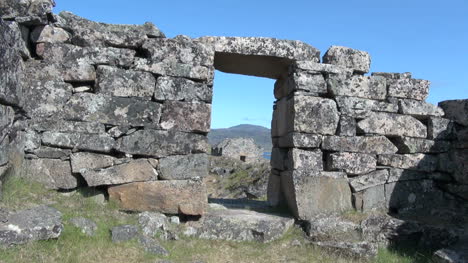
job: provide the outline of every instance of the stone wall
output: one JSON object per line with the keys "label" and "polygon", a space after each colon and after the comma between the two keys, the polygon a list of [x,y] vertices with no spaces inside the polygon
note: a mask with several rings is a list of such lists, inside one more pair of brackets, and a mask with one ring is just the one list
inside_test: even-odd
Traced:
{"label": "stone wall", "polygon": [[273,206],[284,200],[297,218],[306,220],[319,213],[340,212],[354,207],[360,210],[384,208],[399,211],[439,204],[453,204],[467,199],[467,100],[440,103],[443,109],[424,102],[429,90],[429,81],[413,79],[409,73],[374,73],[370,76],[364,75],[370,69],[370,56],[366,52],[335,46],[328,50],[320,64],[320,51],[303,42],[265,38],[205,37],[197,39],[181,36],[169,39],[152,23],[141,25],[113,25],[93,22],[67,12],[52,14],[53,0],[0,0],[0,47],[0,113],[0,171],[9,169],[14,176],[25,176],[42,183],[52,189],[67,190],[79,187],[101,187],[125,209],[137,211],[154,210],[170,214],[202,215],[207,203],[205,187],[201,179],[208,174],[208,145],[206,136],[210,128],[211,106],[214,70],[277,79],[273,92],[277,100],[274,107],[272,126],[272,173],[269,179],[269,201]]}

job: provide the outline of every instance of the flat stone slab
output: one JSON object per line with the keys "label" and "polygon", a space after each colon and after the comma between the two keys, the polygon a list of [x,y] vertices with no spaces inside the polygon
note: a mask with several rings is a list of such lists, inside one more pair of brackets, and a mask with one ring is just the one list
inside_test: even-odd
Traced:
{"label": "flat stone slab", "polygon": [[247,210],[235,209],[220,209],[216,210],[210,211],[203,217],[201,225],[197,230],[197,234],[200,238],[216,240],[243,241],[269,242],[277,239],[284,235],[289,228],[293,226],[294,222],[294,219],[290,217],[286,217]]}

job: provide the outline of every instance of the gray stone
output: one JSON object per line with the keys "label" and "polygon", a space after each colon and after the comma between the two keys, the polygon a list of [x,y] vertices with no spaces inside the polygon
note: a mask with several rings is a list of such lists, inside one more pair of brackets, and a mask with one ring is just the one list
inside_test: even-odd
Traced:
{"label": "gray stone", "polygon": [[44,132],[42,135],[42,143],[47,146],[72,149],[77,149],[85,151],[94,151],[106,153],[110,152],[111,150],[115,148],[116,144],[115,140],[111,137],[107,135],[100,135],[80,133],[71,133],[49,132]]}
{"label": "gray stone", "polygon": [[371,115],[371,112],[383,112],[396,113],[398,110],[398,105],[396,104],[386,102],[382,101],[372,100],[354,97],[338,96],[335,99],[341,114],[349,116],[356,118],[361,118],[359,119],[365,118]]}
{"label": "gray stone", "polygon": [[170,131],[150,130],[146,129],[146,130],[137,131],[127,136],[122,137],[118,141],[117,149],[122,152],[133,154],[137,154],[156,157],[164,157],[170,155],[183,155],[193,153],[207,153],[209,145],[205,136],[197,134]]}
{"label": "gray stone", "polygon": [[459,149],[452,151],[450,154],[450,159],[454,165],[453,170],[454,171],[453,176],[455,180],[456,181],[463,184],[468,184],[468,149]]}
{"label": "gray stone", "polygon": [[173,129],[178,131],[197,132],[207,133],[210,131],[211,117],[211,104],[208,104],[200,102],[191,103],[187,102],[169,101],[164,103],[164,107],[161,118],[161,127],[168,130]]}
{"label": "gray stone", "polygon": [[432,260],[436,263],[468,263],[468,250],[465,241],[465,245],[461,242],[458,243],[460,244],[456,244],[450,247],[437,250],[433,255]]}
{"label": "gray stone", "polygon": [[435,171],[437,167],[438,161],[437,157],[435,155],[421,154],[390,154],[386,155],[378,155],[378,164],[398,168],[413,170],[423,171],[427,172],[431,172]]}
{"label": "gray stone", "polygon": [[93,46],[89,47],[82,47],[60,43],[41,43],[36,45],[36,54],[47,62],[62,63],[66,63],[66,64],[78,61],[88,64],[95,65],[114,65],[126,67],[130,66],[134,60],[136,52],[135,50],[107,47],[106,48]]}
{"label": "gray stone", "polygon": [[323,63],[327,64],[331,64],[353,69],[357,73],[365,73],[369,72],[371,61],[370,55],[366,52],[353,49],[347,47],[337,46],[331,46],[327,51],[323,57]]}
{"label": "gray stone", "polygon": [[121,226],[116,226],[111,229],[111,234],[112,242],[116,243],[125,242],[133,239],[137,237],[138,233],[138,227],[134,225],[119,225]]}
{"label": "gray stone", "polygon": [[418,138],[404,137],[396,137],[393,141],[398,148],[398,153],[436,153],[445,152],[449,151],[451,146],[449,141],[436,141]]}
{"label": "gray stone", "polygon": [[281,180],[280,173],[277,171],[272,171],[269,176],[267,188],[267,200],[269,205],[275,207],[273,206],[278,206],[283,203],[285,203],[285,198],[282,192],[281,185]]}
{"label": "gray stone", "polygon": [[384,209],[387,207],[387,203],[385,193],[385,185],[381,184],[368,188],[356,193],[353,193],[353,201],[355,209],[365,212],[376,210]]}
{"label": "gray stone", "polygon": [[215,156],[222,156],[238,160],[249,163],[254,162],[258,162],[259,160],[263,160],[263,154],[264,150],[256,144],[253,138],[244,138],[241,137],[237,138],[227,138],[220,142],[212,148],[211,154]]}
{"label": "gray stone", "polygon": [[281,187],[290,210],[297,219],[304,220],[310,220],[320,214],[340,213],[352,209],[351,198],[351,191],[345,174],[337,172],[323,172],[318,171],[305,176],[294,171],[281,172]]}
{"label": "gray stone", "polygon": [[294,170],[298,174],[302,174],[307,175],[310,173],[314,173],[317,171],[323,171],[323,161],[322,152],[319,150],[313,150],[311,151],[292,148],[288,151],[288,155],[285,169],[290,171]]}
{"label": "gray stone", "polygon": [[215,66],[218,70],[229,73],[248,75],[278,79],[287,72],[291,61],[300,60],[307,60],[319,62],[320,51],[309,45],[299,41],[282,40],[273,38],[253,37],[204,37],[199,40],[214,46],[216,53]]}
{"label": "gray stone", "polygon": [[94,236],[95,232],[96,231],[98,227],[96,223],[93,221],[89,219],[82,217],[74,217],[76,218],[71,218],[69,221],[72,225],[80,229],[83,234],[90,236]]}
{"label": "gray stone", "polygon": [[413,79],[409,78],[401,78],[399,79],[387,79],[388,92],[388,96],[392,97],[413,99],[414,100],[424,101],[428,95],[430,82],[426,80]]}
{"label": "gray stone", "polygon": [[280,137],[278,143],[279,143],[279,147],[284,148],[301,148],[305,149],[312,148],[318,148],[320,145],[322,141],[322,137],[321,135],[313,134],[299,133],[293,132],[292,133],[288,133],[287,135]]}
{"label": "gray stone", "polygon": [[355,223],[336,215],[319,215],[310,220],[306,222],[306,232],[309,237],[315,242],[320,241],[332,241],[355,240],[360,238],[360,226]]}
{"label": "gray stone", "polygon": [[15,113],[13,108],[8,106],[0,105],[0,131],[5,129],[13,124]]}
{"label": "gray stone", "polygon": [[390,209],[400,210],[420,208],[432,208],[445,204],[447,199],[442,199],[442,192],[436,189],[432,180],[422,180],[420,181],[404,181],[387,184],[385,186],[385,193],[387,202]]}
{"label": "gray stone", "polygon": [[25,1],[3,0],[0,9],[0,14],[3,19],[15,19],[19,22],[23,23],[27,25],[40,25],[48,23],[48,15],[52,15],[52,9],[55,5],[55,1],[51,0],[29,0]]}
{"label": "gray stone", "polygon": [[272,147],[271,157],[270,164],[272,168],[277,170],[282,171],[286,170],[287,163],[286,163],[289,150],[288,149]]}
{"label": "gray stone", "polygon": [[290,67],[290,72],[293,71],[300,70],[318,73],[327,74],[337,74],[348,75],[348,76],[352,75],[353,71],[353,70],[345,67],[336,65],[319,63],[309,60],[298,60],[300,61],[295,61]]}
{"label": "gray stone", "polygon": [[350,185],[353,191],[355,192],[359,192],[368,188],[374,187],[375,186],[382,185],[386,183],[389,176],[389,174],[388,170],[377,170],[370,173],[351,178],[349,180]]}
{"label": "gray stone", "polygon": [[294,96],[292,99],[288,100],[288,107],[290,110],[289,114],[293,114],[293,116],[285,116],[285,118],[289,118],[292,123],[288,126],[293,129],[291,131],[307,133],[313,133],[330,135],[334,135],[338,126],[339,118],[338,112],[336,104],[333,100],[322,98],[307,96]]}
{"label": "gray stone", "polygon": [[16,141],[20,144],[16,145],[26,152],[30,153],[33,152],[41,146],[41,140],[40,135],[33,131],[29,130],[25,131],[18,132],[17,136],[18,136]]}
{"label": "gray stone", "polygon": [[88,93],[77,93],[72,96],[63,109],[63,114],[65,119],[70,119],[91,122],[96,122],[113,125],[122,125],[143,126],[147,124],[159,123],[162,105],[158,103],[149,101],[143,101],[133,98],[113,97]]}
{"label": "gray stone", "polygon": [[63,229],[62,218],[62,214],[54,208],[46,206],[40,206],[29,209],[10,214],[7,218],[7,222],[0,222],[0,246],[8,246],[28,243],[32,241],[53,239],[58,238],[61,234]]}
{"label": "gray stone", "polygon": [[327,162],[327,168],[330,170],[334,170],[343,171],[349,174],[355,175],[364,174],[374,171],[376,168],[377,159],[376,159],[375,155],[362,153],[356,153],[341,152],[337,153],[332,153],[328,155]]}
{"label": "gray stone", "polygon": [[164,214],[156,212],[143,212],[138,215],[138,222],[142,230],[142,233],[147,236],[154,236],[159,233],[161,233],[168,229],[168,219]]}
{"label": "gray stone", "polygon": [[326,241],[322,242],[314,242],[313,244],[322,248],[332,251],[341,255],[359,258],[373,258],[377,255],[378,251],[378,245],[374,244],[370,242],[363,241],[357,242],[330,241]]}
{"label": "gray stone", "polygon": [[439,139],[437,140],[444,139],[448,139],[451,137],[453,129],[453,123],[448,119],[434,117],[430,117],[428,120],[428,124],[427,128],[428,134],[428,139]]}
{"label": "gray stone", "polygon": [[468,99],[465,99],[461,100],[453,100],[443,101],[439,103],[439,107],[443,109],[445,113],[445,117],[454,121],[464,126],[468,126]]}
{"label": "gray stone", "polygon": [[287,95],[296,91],[302,91],[312,95],[325,94],[327,93],[327,86],[324,78],[322,74],[318,73],[313,73],[301,71],[297,71],[292,74],[293,75],[289,77],[289,81],[287,83],[287,90],[284,95]]}
{"label": "gray stone", "polygon": [[406,99],[399,99],[399,113],[404,114],[410,115],[419,118],[427,118],[430,116],[440,117],[444,115],[444,111],[439,107],[435,105],[422,101]]}
{"label": "gray stone", "polygon": [[356,136],[356,132],[357,128],[356,124],[356,120],[352,117],[344,115],[341,115],[340,118],[339,124],[338,126],[337,135],[342,136],[350,136],[348,137]]}
{"label": "gray stone", "polygon": [[131,70],[127,70],[109,66],[103,66],[97,66],[97,92],[106,95],[122,97],[137,97],[150,100],[154,92],[156,80],[151,73],[141,72]]}
{"label": "gray stone", "polygon": [[409,116],[389,113],[376,113],[374,112],[367,118],[357,123],[358,129],[367,134],[378,134],[390,136],[404,136],[420,138],[427,138],[427,129],[425,125],[413,117]]}
{"label": "gray stone", "polygon": [[158,255],[168,256],[169,254],[169,252],[163,247],[154,239],[147,236],[141,235],[140,237],[139,235],[138,241],[143,247],[145,251],[151,254]]}
{"label": "gray stone", "polygon": [[120,25],[100,23],[94,22],[75,15],[69,12],[61,12],[59,15],[61,18],[62,25],[61,26],[73,32],[72,37],[72,41],[75,45],[84,46],[108,46],[134,48],[139,48],[148,37],[165,37],[164,35],[154,24],[147,22],[143,25]]}
{"label": "gray stone", "polygon": [[26,62],[27,67],[26,74],[30,77],[25,80],[25,85],[29,86],[31,82],[35,85],[39,85],[41,83],[35,83],[39,80],[42,82],[55,82],[62,83],[60,82],[84,83],[94,82],[96,78],[95,67],[85,60],[79,59],[77,60],[55,61],[34,60],[30,60]]}
{"label": "gray stone", "polygon": [[33,121],[31,124],[31,128],[39,132],[50,131],[68,133],[75,133],[100,134],[105,133],[105,125],[95,122],[79,122],[75,121],[55,120],[49,120],[45,119],[47,120]]}
{"label": "gray stone", "polygon": [[67,149],[53,148],[54,147],[41,146],[41,147],[35,150],[34,149],[34,153],[37,157],[41,158],[52,159],[67,159],[71,154],[71,150]]}
{"label": "gray stone", "polygon": [[150,163],[145,159],[137,159],[126,163],[117,165],[107,168],[95,170],[89,169],[81,169],[80,172],[86,181],[88,186],[111,185],[145,181],[152,181],[157,180],[157,173]]}
{"label": "gray stone", "polygon": [[213,90],[212,87],[202,83],[198,83],[187,79],[181,78],[177,78],[162,76],[157,79],[156,86],[154,93],[154,99],[158,101],[173,100],[190,102],[191,101],[200,101],[208,103],[211,103]]}
{"label": "gray stone", "polygon": [[141,48],[148,54],[148,57],[155,62],[163,62],[176,63],[205,66],[210,67],[214,65],[214,50],[212,46],[190,38],[181,36],[173,39],[164,38],[150,39],[146,40]]}
{"label": "gray stone", "polygon": [[412,75],[410,72],[401,73],[397,73],[379,72],[374,72],[370,75],[375,76],[381,76],[386,78],[387,79],[411,79]]}
{"label": "gray stone", "polygon": [[202,219],[201,226],[197,231],[199,238],[217,240],[240,241],[246,241],[269,242],[277,239],[283,236],[294,224],[294,219],[292,218],[255,212],[256,211],[229,209],[223,210],[214,210],[207,213]]}
{"label": "gray stone", "polygon": [[34,159],[30,160],[24,160],[24,171],[23,175],[29,179],[36,181],[42,184],[49,189],[72,189],[77,187],[78,183],[77,178],[72,175],[70,164],[68,161],[63,161],[55,159]]}
{"label": "gray stone", "polygon": [[392,154],[397,152],[398,150],[396,146],[392,144],[390,140],[384,136],[365,136],[351,137],[329,136],[325,136],[322,145],[322,149],[327,150],[334,151],[355,152],[360,153],[383,154]]}
{"label": "gray stone", "polygon": [[343,80],[341,76],[337,76],[331,75],[327,80],[329,92],[335,96],[347,96],[370,99],[381,100],[385,100],[387,94],[386,83],[386,79],[382,77],[374,76],[359,76],[355,75],[350,77]]}
{"label": "gray stone", "polygon": [[11,43],[13,44],[13,48],[17,50],[23,59],[29,59],[31,55],[29,49],[28,50],[29,42],[28,37],[29,33],[29,29],[26,27],[15,22],[6,21],[6,25],[10,28]]}
{"label": "gray stone", "polygon": [[93,170],[110,167],[114,165],[115,158],[111,156],[99,154],[84,152],[78,152],[71,155],[71,165],[73,173],[81,173],[82,170],[85,169]]}
{"label": "gray stone", "polygon": [[170,61],[160,62],[153,61],[145,59],[135,59],[134,66],[134,70],[145,71],[150,72],[157,75],[162,75],[174,77],[188,78],[194,80],[203,81],[207,83],[211,83],[214,77],[214,68],[204,66],[179,63]]}
{"label": "gray stone", "polygon": [[169,180],[188,179],[198,177],[203,178],[208,175],[208,169],[209,163],[207,154],[192,154],[190,155],[180,155],[170,156],[163,158],[159,160],[159,169],[160,173],[159,178],[165,180]]}
{"label": "gray stone", "polygon": [[72,95],[72,85],[59,81],[52,80],[48,81],[26,78],[25,77],[23,85],[23,94],[24,98],[35,98],[32,100],[25,100],[22,108],[26,111],[28,116],[32,118],[46,118],[51,116],[60,112]]}
{"label": "gray stone", "polygon": [[34,28],[34,29],[31,33],[31,41],[35,43],[45,43],[43,42],[52,43],[62,43],[66,42],[70,39],[70,35],[68,32],[61,28],[55,27],[51,25],[44,25],[46,26],[41,26]]}
{"label": "gray stone", "polygon": [[390,183],[399,181],[418,180],[428,179],[432,176],[429,173],[420,171],[410,170],[401,169],[395,168],[391,168],[393,169],[389,169],[390,174],[389,172],[388,183]]}

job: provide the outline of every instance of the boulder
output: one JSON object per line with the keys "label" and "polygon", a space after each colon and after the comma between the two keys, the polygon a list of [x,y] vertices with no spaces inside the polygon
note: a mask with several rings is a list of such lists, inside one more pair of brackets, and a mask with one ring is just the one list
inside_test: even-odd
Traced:
{"label": "boulder", "polygon": [[362,119],[370,116],[372,112],[383,112],[396,113],[398,110],[398,104],[389,103],[384,101],[373,100],[354,97],[341,96],[337,96],[335,99],[341,114],[353,117]]}
{"label": "boulder", "polygon": [[444,115],[444,111],[439,107],[430,103],[429,103],[422,101],[407,99],[400,99],[399,101],[398,99],[399,105],[399,113],[413,116],[419,118],[427,118],[430,116],[440,117]]}
{"label": "boulder", "polygon": [[319,147],[322,141],[322,137],[321,135],[313,134],[299,133],[295,132],[292,132],[279,138],[278,145],[282,148],[303,148],[301,149],[317,148]]}
{"label": "boulder", "polygon": [[396,146],[392,144],[390,140],[384,136],[365,136],[351,137],[329,136],[325,136],[322,145],[322,149],[332,151],[355,152],[359,153],[382,154],[392,154],[397,152],[398,150]]}
{"label": "boulder", "polygon": [[160,121],[162,105],[158,103],[149,101],[143,101],[133,98],[112,97],[98,94],[86,93],[78,93],[73,95],[63,108],[63,118],[91,122],[96,122],[113,125],[122,125],[143,126],[147,124],[156,124]]}
{"label": "boulder", "polygon": [[116,201],[123,209],[133,211],[153,211],[170,214],[200,215],[204,214],[207,203],[207,195],[204,183],[200,181],[188,180],[174,180],[170,181],[164,181],[142,182],[132,183],[116,186],[111,186],[108,190],[110,200]]}
{"label": "boulder", "polygon": [[339,171],[343,171],[349,174],[356,175],[365,174],[376,170],[376,165],[377,161],[376,156],[372,154],[358,153],[341,152],[337,153],[332,153],[327,156],[327,169],[332,170]]}
{"label": "boulder", "polygon": [[468,99],[464,99],[462,100],[453,100],[443,101],[439,103],[439,107],[443,109],[445,113],[445,117],[454,121],[461,125],[466,126],[468,126]]}
{"label": "boulder", "polygon": [[203,239],[237,241],[245,241],[268,242],[281,238],[294,224],[294,220],[293,218],[270,214],[246,210],[228,209],[211,210],[205,214],[202,219],[201,226],[197,229],[198,237]]}
{"label": "boulder", "polygon": [[213,90],[212,88],[206,84],[195,82],[194,81],[182,78],[178,78],[162,76],[157,79],[154,95],[154,99],[157,101],[162,101],[171,100],[191,102],[194,101],[200,101],[208,103],[211,103]]}
{"label": "boulder", "polygon": [[447,152],[450,150],[451,146],[449,141],[442,141],[438,140],[436,141],[419,138],[403,137],[396,137],[393,141],[398,148],[398,153],[436,153]]}
{"label": "boulder", "polygon": [[63,161],[55,159],[36,159],[28,160],[28,159],[24,161],[24,171],[23,175],[29,179],[36,181],[42,184],[49,189],[72,189],[78,187],[78,181],[76,177],[72,173],[69,161]]}
{"label": "boulder", "polygon": [[28,243],[32,241],[53,239],[58,238],[61,234],[63,229],[62,218],[62,214],[54,208],[46,206],[39,206],[34,208],[20,211],[18,212],[9,214],[6,218],[6,222],[0,221],[0,246],[8,246]]}
{"label": "boulder", "polygon": [[129,162],[102,169],[81,169],[80,172],[86,181],[88,186],[112,185],[136,182],[157,180],[157,173],[151,164],[145,159],[137,159]]}
{"label": "boulder", "polygon": [[133,239],[137,237],[138,235],[138,227],[134,225],[118,225],[120,226],[116,226],[111,229],[111,236],[112,242],[116,243],[125,242]]}
{"label": "boulder", "polygon": [[377,170],[367,174],[358,176],[356,177],[350,178],[349,181],[351,187],[354,192],[358,192],[375,186],[382,185],[386,183],[389,176],[389,172],[385,169],[386,170]]}
{"label": "boulder", "polygon": [[148,37],[165,37],[163,33],[152,23],[148,22],[142,25],[121,25],[101,23],[91,21],[68,12],[64,11],[59,14],[60,18],[60,26],[72,32],[72,43],[81,46],[107,46],[131,48],[139,48]]}
{"label": "boulder", "polygon": [[323,170],[323,161],[322,152],[319,150],[305,150],[293,148],[289,149],[285,166],[285,170],[293,171],[294,170],[296,174],[302,174],[307,175],[314,172]]}
{"label": "boulder", "polygon": [[437,168],[438,160],[435,155],[423,154],[396,154],[378,155],[378,164],[392,167],[397,168],[413,170],[429,172],[434,172]]}
{"label": "boulder", "polygon": [[120,68],[102,65],[97,67],[97,79],[96,88],[98,93],[111,96],[126,97],[136,97],[148,100],[150,100],[154,92],[156,80],[151,73],[122,69]]}
{"label": "boulder", "polygon": [[162,62],[154,61],[147,59],[135,59],[134,66],[135,70],[150,72],[157,75],[174,77],[185,78],[204,82],[211,85],[214,77],[214,67],[209,67],[198,65],[185,64],[172,61],[166,61]]}
{"label": "boulder", "polygon": [[352,209],[351,198],[351,193],[346,174],[338,172],[322,172],[318,171],[313,174],[305,176],[294,171],[281,172],[281,186],[291,213],[299,220],[310,220],[320,214],[340,213]]}
{"label": "boulder", "polygon": [[357,125],[359,130],[364,133],[369,134],[378,134],[390,136],[404,136],[420,138],[427,138],[427,129],[425,125],[413,117],[409,116],[389,113],[380,113],[374,112],[367,118],[358,122]]}
{"label": "boulder", "polygon": [[116,158],[112,157],[112,156],[93,153],[83,152],[72,153],[71,158],[71,165],[73,173],[80,173],[83,169],[88,170],[95,170],[103,168],[107,168],[113,166]]}
{"label": "boulder", "polygon": [[169,227],[169,220],[164,214],[157,212],[143,212],[138,215],[138,223],[142,230],[142,233],[146,236],[154,236],[161,233],[162,232],[166,231]]}
{"label": "boulder", "polygon": [[170,155],[184,155],[192,153],[206,153],[209,147],[205,136],[197,134],[180,132],[155,130],[146,129],[137,131],[127,136],[119,138],[117,148],[119,151],[130,154],[134,154],[157,157],[164,157]]}
{"label": "boulder", "polygon": [[102,135],[79,133],[72,133],[50,132],[44,132],[42,135],[42,144],[48,146],[63,148],[74,149],[74,148],[85,151],[94,151],[99,152],[108,153],[115,148],[116,143],[114,139],[107,135]]}
{"label": "boulder", "polygon": [[142,235],[141,234],[138,238],[138,241],[141,246],[142,244],[143,249],[148,253],[155,255],[169,256],[169,252],[163,247],[154,239],[150,237]]}
{"label": "boulder", "polygon": [[209,162],[207,154],[192,154],[190,155],[178,155],[170,156],[163,158],[159,159],[159,169],[160,173],[159,178],[163,180],[175,180],[197,178],[195,177],[203,178],[208,175],[208,170]]}
{"label": "boulder", "polygon": [[88,236],[94,236],[96,231],[98,227],[96,223],[93,221],[89,219],[82,217],[74,217],[69,220],[70,224],[80,229],[82,233]]}
{"label": "boulder", "polygon": [[387,94],[386,83],[386,79],[382,77],[376,76],[361,76],[357,75],[351,76],[345,79],[340,75],[330,75],[327,80],[328,88],[329,92],[334,96],[346,96],[362,98],[366,99],[385,100]]}
{"label": "boulder", "polygon": [[208,104],[200,102],[196,102],[192,103],[188,102],[170,101],[164,102],[164,107],[161,118],[161,127],[168,130],[173,129],[179,131],[208,133],[210,131],[211,117],[211,104]]}
{"label": "boulder", "polygon": [[46,26],[41,26],[34,28],[34,29],[31,33],[31,41],[35,43],[63,43],[67,42],[70,38],[70,34],[65,30],[61,28],[52,26],[53,25],[44,25]]}
{"label": "boulder", "polygon": [[323,57],[323,63],[327,64],[331,64],[347,68],[353,69],[355,73],[362,74],[369,72],[371,63],[371,58],[369,53],[362,51],[341,46],[331,46],[327,51]]}

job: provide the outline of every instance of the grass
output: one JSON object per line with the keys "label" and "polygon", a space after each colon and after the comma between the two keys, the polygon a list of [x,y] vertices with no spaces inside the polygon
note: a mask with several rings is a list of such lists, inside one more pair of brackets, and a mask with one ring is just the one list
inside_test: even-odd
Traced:
{"label": "grass", "polygon": [[[63,215],[64,229],[59,239],[35,242],[10,248],[0,248],[0,262],[5,263],[16,262],[110,262],[157,262],[161,259],[184,263],[199,260],[207,263],[216,262],[263,262],[267,263],[280,262],[333,262],[342,263],[347,262],[356,263],[365,261],[329,253],[308,243],[301,229],[295,227],[290,230],[280,239],[266,244],[251,242],[236,242],[205,240],[180,235],[181,239],[176,241],[161,241],[161,245],[171,253],[169,257],[159,257],[148,254],[134,241],[119,243],[112,243],[109,230],[114,226],[124,224],[135,224],[137,220],[137,215],[120,212],[114,203],[99,204],[82,192],[78,191],[67,193],[61,193],[43,188],[40,184],[35,183],[16,177],[9,177],[4,184],[3,199],[0,203],[0,207],[5,207],[9,209],[23,209],[42,204],[47,204],[58,209]],[[374,262],[382,263],[387,262],[429,262],[427,261],[414,261],[422,257],[414,254],[402,255],[392,251],[382,249]],[[97,223],[98,229],[95,235],[91,237],[85,235],[79,230],[68,223],[69,218],[80,216],[91,219]],[[293,241],[301,245],[292,245]]]}

